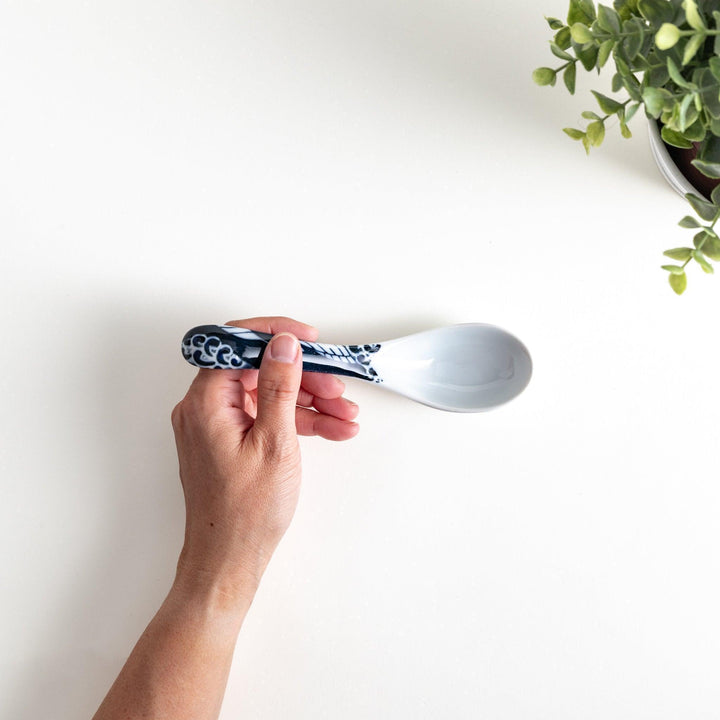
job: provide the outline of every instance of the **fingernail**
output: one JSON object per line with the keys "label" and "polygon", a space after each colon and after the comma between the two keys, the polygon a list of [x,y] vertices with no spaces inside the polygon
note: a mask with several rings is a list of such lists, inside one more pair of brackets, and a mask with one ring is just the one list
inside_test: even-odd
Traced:
{"label": "fingernail", "polygon": [[271,359],[279,362],[291,364],[295,362],[299,349],[299,342],[291,335],[284,333],[273,337],[269,344],[268,350]]}

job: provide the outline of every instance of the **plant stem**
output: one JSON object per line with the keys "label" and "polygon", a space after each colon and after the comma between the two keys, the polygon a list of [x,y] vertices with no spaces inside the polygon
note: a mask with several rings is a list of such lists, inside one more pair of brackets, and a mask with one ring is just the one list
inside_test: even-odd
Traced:
{"label": "plant stem", "polygon": [[[697,252],[701,252],[704,245],[707,240],[711,235],[707,233],[704,233],[704,236],[695,249]],[[717,213],[712,223],[709,227],[709,229],[714,231],[714,227],[720,218],[720,213]],[[683,263],[682,268],[684,269],[690,261],[692,259],[692,255]]]}

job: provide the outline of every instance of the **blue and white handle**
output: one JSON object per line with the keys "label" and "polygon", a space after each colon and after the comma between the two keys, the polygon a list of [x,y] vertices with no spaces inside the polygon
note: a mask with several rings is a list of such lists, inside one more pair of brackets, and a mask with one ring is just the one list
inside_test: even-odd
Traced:
{"label": "blue and white handle", "polygon": [[[202,325],[187,331],[182,342],[182,354],[189,363],[200,368],[225,369],[259,369],[263,354],[272,335],[232,326]],[[300,341],[303,358],[303,370],[307,371],[350,376],[378,383],[383,381],[372,366],[372,357],[380,348],[381,344],[349,345],[334,345]]]}

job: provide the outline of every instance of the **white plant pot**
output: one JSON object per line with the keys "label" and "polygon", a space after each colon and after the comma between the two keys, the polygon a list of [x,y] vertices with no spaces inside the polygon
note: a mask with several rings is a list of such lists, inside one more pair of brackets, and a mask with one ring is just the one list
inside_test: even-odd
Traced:
{"label": "white plant pot", "polygon": [[655,120],[649,119],[649,137],[651,150],[656,163],[662,174],[674,190],[684,197],[686,193],[691,193],[703,196],[686,178],[679,170],[670,156],[664,142],[663,142],[658,124]]}

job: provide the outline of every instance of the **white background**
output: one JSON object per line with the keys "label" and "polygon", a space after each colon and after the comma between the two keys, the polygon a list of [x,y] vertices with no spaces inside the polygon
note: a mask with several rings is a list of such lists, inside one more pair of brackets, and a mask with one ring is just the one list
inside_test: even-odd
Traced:
{"label": "white background", "polygon": [[192,325],[267,314],[287,314],[317,325],[325,342],[375,342],[438,325],[472,321],[499,324],[519,336],[534,355],[534,379],[520,399],[489,414],[457,415],[434,411],[361,382],[349,382],[348,394],[361,405],[361,434],[346,445],[304,438],[304,489],[295,519],[269,568],[241,634],[222,716],[265,720],[335,718],[645,719],[716,718],[720,701],[720,494],[716,465],[720,280],[693,269],[686,294],[678,299],[668,287],[661,252],[691,237],[675,224],[687,211],[653,166],[643,117],[633,120],[630,142],[610,126],[606,144],[589,157],[560,131],[594,103],[588,91],[610,81],[583,76],[576,96],[531,84],[532,68],[552,63],[544,14],[565,17],[566,0],[350,0],[80,1],[8,0],[0,4],[0,307],[2,318],[0,572],[0,713],[4,719],[90,717],[170,585],[182,536],[183,510],[169,415],[194,375],[178,353],[181,336]]}

